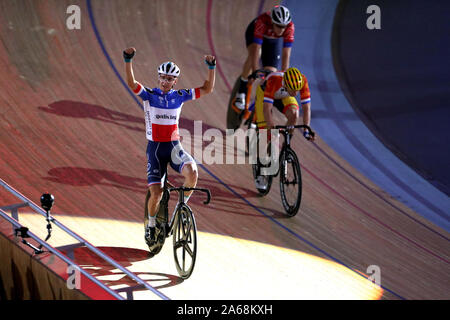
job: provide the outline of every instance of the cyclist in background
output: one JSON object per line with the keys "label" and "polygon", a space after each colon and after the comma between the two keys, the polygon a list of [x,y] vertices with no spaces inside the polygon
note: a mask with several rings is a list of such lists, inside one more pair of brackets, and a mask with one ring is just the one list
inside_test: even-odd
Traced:
{"label": "cyclist in background", "polygon": [[[309,87],[306,76],[302,74],[297,68],[292,67],[283,72],[273,72],[268,75],[263,83],[256,88],[255,111],[255,121],[259,129],[270,129],[275,127],[272,116],[272,107],[274,107],[287,117],[286,126],[296,125],[299,117],[299,106],[296,97],[300,92],[300,101],[303,113],[303,125],[310,126],[311,116],[311,97]],[[315,140],[314,136],[309,134],[308,130],[304,129],[303,134],[305,138],[311,141]],[[258,180],[259,176],[255,181],[257,188],[264,188],[262,181]],[[291,129],[290,134],[295,133]]]}
{"label": "cyclist in background", "polygon": [[[178,125],[182,106],[185,102],[197,99],[212,92],[215,84],[215,73],[216,61],[214,56],[208,55],[204,57],[205,61],[209,68],[207,78],[202,86],[197,88],[177,90],[173,89],[180,75],[180,68],[174,63],[169,61],[161,64],[158,68],[158,87],[152,88],[145,87],[134,79],[132,60],[136,52],[135,48],[127,48],[123,53],[125,61],[127,84],[143,101],[146,127],[147,149],[147,173],[148,187],[150,191],[150,198],[148,202],[149,222],[145,229],[145,239],[149,247],[155,243],[156,215],[159,203],[162,197],[164,177],[169,163],[173,169],[184,176],[185,180],[183,186],[192,188],[196,186],[198,175],[198,171],[195,161],[181,146]],[[184,200],[186,203],[192,192],[187,192]]]}
{"label": "cyclist in background", "polygon": [[[259,69],[259,61],[261,57],[263,69],[274,71],[280,70],[280,55],[281,57],[281,70],[284,71],[289,67],[290,62],[291,48],[294,41],[294,24],[289,10],[285,6],[277,5],[270,11],[263,13],[252,21],[248,26],[245,33],[246,43],[248,54],[240,78],[239,88],[234,99],[234,106],[240,110],[244,110],[247,92],[247,86],[250,74]],[[281,49],[280,37],[283,40]]]}

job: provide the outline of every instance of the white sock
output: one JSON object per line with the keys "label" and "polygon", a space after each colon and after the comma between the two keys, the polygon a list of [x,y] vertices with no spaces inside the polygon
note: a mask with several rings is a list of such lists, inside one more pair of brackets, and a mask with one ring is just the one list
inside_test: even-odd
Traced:
{"label": "white sock", "polygon": [[149,219],[149,227],[155,227],[156,225],[156,214],[154,217],[150,216]]}

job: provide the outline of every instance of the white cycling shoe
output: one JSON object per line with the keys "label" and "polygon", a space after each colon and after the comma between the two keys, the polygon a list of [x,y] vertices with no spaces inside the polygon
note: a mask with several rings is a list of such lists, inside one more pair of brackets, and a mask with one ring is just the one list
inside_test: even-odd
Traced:
{"label": "white cycling shoe", "polygon": [[267,188],[267,181],[266,177],[262,176],[258,176],[255,180],[255,184],[256,188],[262,190],[266,190]]}
{"label": "white cycling shoe", "polygon": [[236,96],[236,98],[234,104],[239,110],[244,110],[245,108],[245,93],[238,93]]}

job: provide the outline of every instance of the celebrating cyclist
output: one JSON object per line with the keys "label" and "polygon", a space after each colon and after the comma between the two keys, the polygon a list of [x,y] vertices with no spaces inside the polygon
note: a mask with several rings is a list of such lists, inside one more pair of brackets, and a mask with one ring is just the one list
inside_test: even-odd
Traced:
{"label": "celebrating cyclist", "polygon": [[[203,85],[197,88],[177,90],[173,89],[180,75],[180,68],[174,63],[169,61],[161,64],[158,68],[158,88],[147,88],[135,80],[132,65],[132,60],[136,52],[135,48],[127,48],[123,53],[125,61],[127,84],[143,101],[146,128],[147,148],[147,173],[148,187],[150,191],[150,198],[148,202],[149,222],[145,232],[145,239],[149,246],[155,243],[156,214],[163,191],[163,181],[169,162],[173,169],[184,176],[185,180],[183,186],[192,188],[196,186],[198,176],[198,172],[195,160],[181,147],[178,126],[181,110],[184,102],[197,99],[212,92],[215,84],[215,71],[216,61],[214,56],[208,55],[204,57],[205,61],[209,68],[207,78]],[[192,192],[186,192],[185,203],[189,198]]]}
{"label": "celebrating cyclist", "polygon": [[[247,86],[250,74],[259,69],[259,61],[261,57],[263,69],[274,71],[279,70],[280,64],[280,55],[281,57],[281,70],[286,70],[289,66],[290,62],[291,48],[294,41],[294,24],[289,10],[285,6],[277,5],[270,11],[263,13],[252,21],[248,26],[245,33],[246,43],[248,54],[240,78],[240,85],[234,101],[234,106],[240,110],[244,110],[247,91]],[[282,48],[280,38],[283,38]]]}

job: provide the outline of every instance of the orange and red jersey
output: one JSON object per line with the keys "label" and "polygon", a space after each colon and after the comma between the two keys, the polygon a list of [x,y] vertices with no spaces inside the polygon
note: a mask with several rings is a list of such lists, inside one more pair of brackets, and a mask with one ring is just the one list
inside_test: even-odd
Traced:
{"label": "orange and red jersey", "polygon": [[[282,99],[290,96],[287,90],[283,86],[283,72],[272,72],[267,76],[264,91],[264,101],[273,104],[275,99]],[[306,76],[302,74],[304,84],[300,92],[300,100],[301,104],[305,104],[311,102],[311,96]]]}

